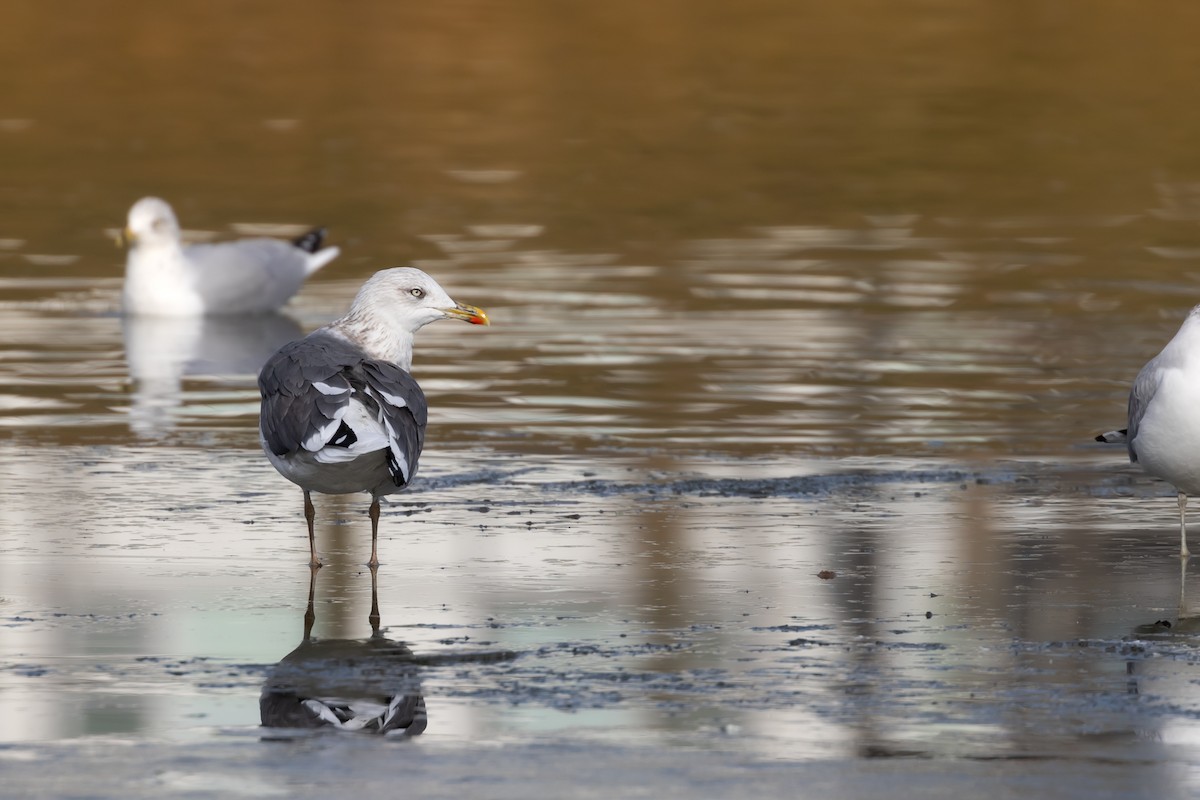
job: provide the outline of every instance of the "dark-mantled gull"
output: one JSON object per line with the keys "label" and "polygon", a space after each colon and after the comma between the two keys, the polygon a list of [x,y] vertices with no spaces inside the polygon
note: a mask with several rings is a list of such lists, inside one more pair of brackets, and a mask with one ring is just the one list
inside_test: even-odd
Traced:
{"label": "dark-mantled gull", "polygon": [[427,419],[426,397],[409,371],[415,333],[426,324],[446,318],[488,325],[486,313],[473,306],[456,303],[430,276],[415,268],[402,267],[379,271],[361,287],[347,315],[278,350],[261,369],[258,382],[261,394],[260,435],[267,457],[279,472],[303,490],[312,566],[320,566],[315,549],[313,491],[329,494],[369,491],[372,532],[371,566],[377,565],[379,497],[403,490],[416,475]]}
{"label": "dark-mantled gull", "polygon": [[123,236],[129,245],[123,294],[123,309],[127,314],[181,316],[210,314],[223,315],[268,312],[282,307],[299,289],[306,278],[335,258],[341,251],[336,247],[321,248],[325,230],[318,228],[291,242],[267,238],[252,238],[220,243],[183,245],[179,223],[170,205],[157,197],[145,197],[132,205]]}
{"label": "dark-mantled gull", "polygon": [[1157,356],[1150,360],[1138,373],[1128,399],[1127,429],[1110,431],[1096,437],[1097,441],[1126,444],[1131,462],[1138,463],[1148,473],[1173,485],[1176,489],[1180,519],[1181,557],[1189,557],[1186,535],[1186,510],[1188,495],[1200,495],[1200,304],[1191,310],[1178,331]]}

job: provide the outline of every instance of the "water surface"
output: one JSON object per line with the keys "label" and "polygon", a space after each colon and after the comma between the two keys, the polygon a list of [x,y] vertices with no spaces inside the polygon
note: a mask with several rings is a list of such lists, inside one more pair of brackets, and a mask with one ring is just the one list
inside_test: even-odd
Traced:
{"label": "water surface", "polygon": [[[262,739],[347,758],[344,742],[260,727],[260,696],[280,684],[281,664],[312,663],[310,690],[345,696],[357,674],[327,653],[378,663],[369,691],[425,704],[428,727],[401,737],[456,775],[492,768],[500,796],[517,777],[464,755],[494,743],[534,770],[540,747],[624,764],[633,750],[652,760],[641,785],[664,783],[698,748],[732,769],[766,762],[798,769],[886,756],[930,796],[950,789],[912,759],[959,771],[1000,759],[996,774],[1016,782],[1033,758],[1058,766],[1032,775],[1046,787],[1072,775],[1080,792],[1131,790],[1118,779],[1097,788],[1083,773],[1107,764],[1146,791],[1187,792],[1196,769],[1194,575],[1178,563],[1173,494],[1091,437],[1122,424],[1127,386],[1200,296],[1200,172],[1192,9],[1152,14],[1072,2],[1045,9],[993,2],[829,5],[757,0],[734,11],[717,2],[339,7],[113,6],[64,16],[39,8],[10,9],[4,31],[0,270],[0,740],[12,765],[71,754],[124,769],[105,747],[136,742],[173,778],[141,791],[195,787],[174,746],[220,749]],[[371,271],[414,263],[494,319],[488,330],[442,322],[421,332],[413,371],[431,399],[431,425],[419,483],[384,509],[373,621],[364,498],[318,498],[318,544],[327,564],[310,587],[300,493],[271,469],[257,448],[255,369],[276,346],[338,316]],[[191,236],[221,238],[324,224],[343,252],[279,315],[239,320],[129,320],[118,313],[123,257],[105,236],[147,192],[170,199]],[[298,782],[302,762],[254,751],[239,785]]]}

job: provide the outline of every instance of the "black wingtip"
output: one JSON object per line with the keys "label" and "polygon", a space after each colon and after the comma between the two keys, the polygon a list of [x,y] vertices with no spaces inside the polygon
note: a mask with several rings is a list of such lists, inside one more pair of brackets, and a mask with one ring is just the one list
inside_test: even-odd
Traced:
{"label": "black wingtip", "polygon": [[325,227],[316,228],[293,240],[294,246],[309,253],[315,253],[320,249],[324,240],[326,233]]}
{"label": "black wingtip", "polygon": [[[1095,436],[1095,441],[1105,443],[1117,443],[1124,442],[1128,435],[1128,429],[1121,429],[1116,431],[1112,431]],[[1109,436],[1115,434],[1121,438],[1108,438]]]}
{"label": "black wingtip", "polygon": [[398,462],[393,452],[389,447],[386,452],[386,465],[393,482],[397,487],[404,487],[406,484],[405,478]]}

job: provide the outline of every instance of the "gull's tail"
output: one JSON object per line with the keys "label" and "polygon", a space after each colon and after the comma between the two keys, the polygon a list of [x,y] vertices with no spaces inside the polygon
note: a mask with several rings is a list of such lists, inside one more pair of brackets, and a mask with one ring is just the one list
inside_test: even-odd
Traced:
{"label": "gull's tail", "polygon": [[1120,429],[1107,432],[1096,436],[1095,441],[1114,444],[1127,442],[1127,429]]}
{"label": "gull's tail", "polygon": [[305,271],[306,277],[312,274],[331,261],[339,255],[341,250],[337,247],[321,248],[327,230],[322,227],[310,231],[292,242],[294,246],[309,254],[306,260]]}
{"label": "gull's tail", "polygon": [[310,254],[314,254],[320,249],[326,234],[326,229],[323,227],[313,229],[301,236],[293,240],[293,245]]}

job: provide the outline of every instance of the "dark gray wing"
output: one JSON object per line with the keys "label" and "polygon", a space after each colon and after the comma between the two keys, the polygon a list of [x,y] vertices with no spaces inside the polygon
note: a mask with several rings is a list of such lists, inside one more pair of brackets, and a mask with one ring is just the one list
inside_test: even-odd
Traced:
{"label": "dark gray wing", "polygon": [[397,486],[404,486],[415,476],[427,422],[427,401],[417,382],[409,373],[393,363],[377,360],[364,360],[361,365],[361,372],[366,384],[364,394],[378,403],[389,443],[388,471]]}
{"label": "dark gray wing", "polygon": [[304,450],[316,453],[327,446],[350,447],[356,438],[342,430],[343,420],[353,397],[379,419],[388,441],[388,469],[397,485],[405,485],[415,474],[427,422],[427,404],[422,390],[408,372],[392,363],[369,358],[360,348],[326,331],[318,331],[305,338],[284,346],[271,357],[261,370],[258,381],[261,396],[260,431],[273,454],[281,456]]}
{"label": "dark gray wing", "polygon": [[1158,389],[1161,379],[1158,356],[1146,364],[1139,373],[1130,392],[1128,403],[1128,414],[1126,434],[1126,441],[1131,462],[1137,462],[1138,458],[1135,449],[1135,441],[1142,417]]}
{"label": "dark gray wing", "polygon": [[260,429],[267,444],[275,455],[294,453],[300,449],[317,450],[327,439],[322,436],[331,426],[335,432],[346,411],[352,389],[347,372],[363,360],[365,354],[342,339],[318,330],[309,336],[285,345],[274,354],[261,369],[258,380],[261,397]]}

